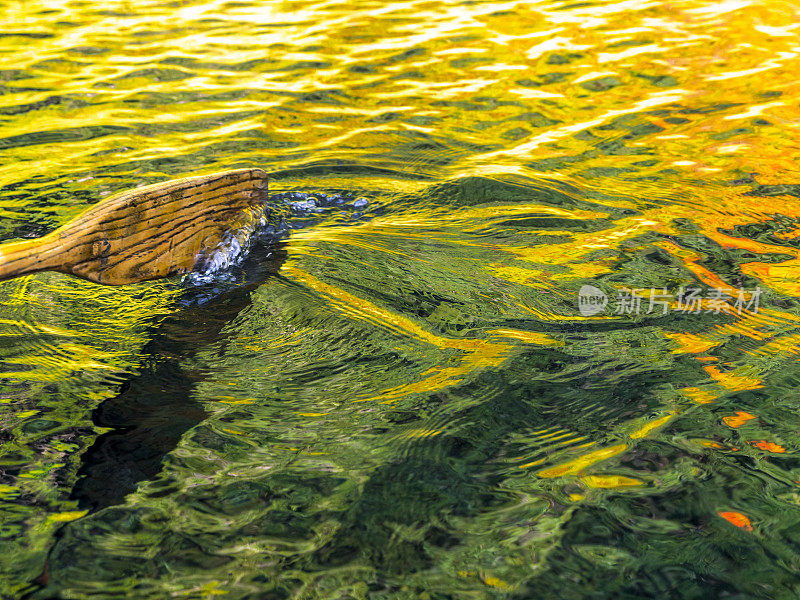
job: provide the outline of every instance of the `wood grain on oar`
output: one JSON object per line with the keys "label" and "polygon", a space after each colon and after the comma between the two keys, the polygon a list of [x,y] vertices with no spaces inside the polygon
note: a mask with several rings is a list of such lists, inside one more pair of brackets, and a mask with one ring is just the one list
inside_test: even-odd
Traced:
{"label": "wood grain on oar", "polygon": [[223,239],[226,232],[241,226],[264,205],[267,197],[268,176],[263,170],[251,168],[166,182],[125,191],[109,198],[88,209],[60,228],[41,238],[0,245],[0,280],[40,271],[49,270],[71,274],[102,284],[121,285],[159,278],[186,272],[192,269],[203,252],[212,251]]}

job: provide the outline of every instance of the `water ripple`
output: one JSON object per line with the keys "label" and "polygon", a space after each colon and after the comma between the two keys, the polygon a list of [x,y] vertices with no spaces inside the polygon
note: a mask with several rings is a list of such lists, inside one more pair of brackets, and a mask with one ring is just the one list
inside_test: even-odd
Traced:
{"label": "water ripple", "polygon": [[[257,165],[271,173],[271,198],[263,225],[236,233],[189,279],[106,289],[50,273],[0,285],[0,506],[2,546],[13,559],[0,572],[4,593],[35,598],[207,596],[340,598],[471,597],[651,597],[779,597],[796,589],[799,570],[793,526],[798,510],[798,282],[797,6],[775,2],[422,2],[140,2],[135,5],[39,1],[0,7],[7,26],[0,33],[0,229],[3,239],[39,237],[114,192],[175,177]],[[606,311],[582,315],[577,300],[587,285],[609,299]],[[737,310],[739,290],[761,290],[759,310]],[[696,287],[708,298],[688,311],[679,295]]]}

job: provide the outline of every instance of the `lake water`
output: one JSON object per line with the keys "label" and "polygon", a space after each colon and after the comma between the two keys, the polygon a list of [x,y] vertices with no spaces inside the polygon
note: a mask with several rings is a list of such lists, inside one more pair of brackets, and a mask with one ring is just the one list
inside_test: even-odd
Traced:
{"label": "lake water", "polygon": [[[251,166],[269,171],[274,203],[306,202],[288,215],[289,237],[255,247],[243,264],[204,283],[173,279],[112,289],[50,272],[0,283],[0,594],[4,598],[454,599],[527,598],[796,598],[800,592],[800,72],[800,3],[767,0],[574,2],[382,1],[329,2],[10,0],[0,6],[0,234],[4,240],[41,236],[112,192],[183,176]],[[314,209],[296,193],[342,197],[346,204]]]}

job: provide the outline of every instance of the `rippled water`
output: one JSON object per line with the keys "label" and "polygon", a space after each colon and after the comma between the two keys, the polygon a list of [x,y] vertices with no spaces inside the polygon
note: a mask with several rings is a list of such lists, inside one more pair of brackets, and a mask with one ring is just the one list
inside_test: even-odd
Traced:
{"label": "rippled water", "polygon": [[[15,0],[2,3],[0,95],[0,232],[5,239],[41,236],[111,192],[181,176],[255,165],[270,172],[272,193],[340,194],[348,204],[292,213],[285,243],[258,245],[243,264],[210,282],[163,281],[111,289],[49,272],[0,284],[0,470],[0,590],[8,598],[564,598],[788,598],[800,595],[800,307],[800,83],[800,4],[774,1],[578,2],[154,2]],[[609,299],[605,311],[581,314],[578,293],[589,284]],[[678,294],[693,287],[702,290],[704,305],[678,304]],[[640,289],[641,307],[622,301],[631,289]]]}

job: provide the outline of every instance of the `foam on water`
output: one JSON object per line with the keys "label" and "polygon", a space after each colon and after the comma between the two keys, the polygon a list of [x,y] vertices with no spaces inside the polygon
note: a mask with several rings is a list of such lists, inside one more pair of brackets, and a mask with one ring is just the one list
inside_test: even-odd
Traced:
{"label": "foam on water", "polygon": [[283,192],[271,195],[266,204],[256,208],[233,225],[216,247],[201,254],[193,271],[184,276],[183,281],[191,286],[198,286],[230,279],[232,275],[231,269],[244,261],[256,243],[266,246],[271,246],[288,237],[291,230],[303,228],[320,221],[323,215],[337,208],[348,213],[351,221],[363,218],[363,210],[369,206],[369,200],[363,197],[355,198],[338,194],[327,195],[323,193]]}

